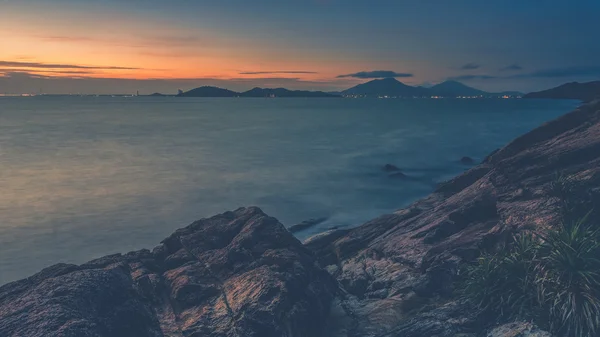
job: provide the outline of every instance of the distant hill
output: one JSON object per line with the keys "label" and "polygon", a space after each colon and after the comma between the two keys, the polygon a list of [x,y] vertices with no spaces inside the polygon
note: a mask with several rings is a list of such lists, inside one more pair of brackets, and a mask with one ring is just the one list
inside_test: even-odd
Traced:
{"label": "distant hill", "polygon": [[447,81],[433,86],[428,89],[432,96],[454,97],[463,96],[485,96],[490,95],[490,93],[470,87],[459,82],[455,81]]}
{"label": "distant hill", "polygon": [[240,93],[226,89],[210,86],[204,86],[176,95],[179,97],[295,97],[300,98],[304,97],[308,98],[331,97],[340,97],[339,95],[335,95],[319,91],[312,91],[290,90],[283,88],[269,89],[271,88],[254,88],[248,91]]}
{"label": "distant hill", "polygon": [[428,88],[410,86],[403,83],[394,78],[385,78],[383,79],[378,79],[367,82],[348,89],[342,92],[343,95],[357,95],[371,97],[385,96],[396,97],[420,97],[429,95]]}
{"label": "distant hill", "polygon": [[180,97],[236,97],[240,95],[239,93],[226,89],[210,86],[204,86],[202,87],[196,88],[186,92],[181,93],[176,96]]}
{"label": "distant hill", "polygon": [[521,96],[525,95],[521,92],[517,91],[505,91],[497,94],[497,95],[501,95],[516,96]]}
{"label": "distant hill", "polygon": [[[257,87],[241,93],[213,86],[204,86],[185,92],[180,92],[176,97],[285,97],[308,98],[320,98],[350,96],[377,97],[385,96],[390,97],[400,97],[405,98],[438,96],[452,98],[463,96],[467,96],[500,97],[505,95],[512,96],[522,96],[522,93],[514,92],[490,93],[473,88],[456,81],[446,81],[428,88],[417,86],[411,86],[403,83],[394,78],[384,78],[382,79],[377,79],[361,84],[357,85],[341,92],[329,92],[315,91],[293,90],[282,88],[261,88]],[[162,94],[154,94],[151,96],[158,96]]]}
{"label": "distant hill", "polygon": [[373,80],[366,83],[360,84],[344,91],[341,94],[345,96],[354,96],[377,97],[383,96],[394,97],[426,97],[437,96],[450,98],[454,98],[462,96],[500,97],[505,95],[512,96],[521,96],[522,94],[518,92],[491,93],[473,88],[456,81],[446,81],[428,88],[420,86],[410,86],[403,83],[394,78],[386,78]]}
{"label": "distant hill", "polygon": [[600,81],[593,81],[584,83],[574,82],[565,84],[558,87],[542,91],[529,93],[524,96],[524,98],[536,98],[559,99],[575,99],[585,101],[591,101],[596,98],[600,98]]}
{"label": "distant hill", "polygon": [[154,93],[146,96],[149,97],[171,97],[176,96],[171,94]]}
{"label": "distant hill", "polygon": [[327,93],[319,91],[312,91],[290,90],[283,88],[269,89],[271,88],[254,88],[250,90],[242,93],[241,92],[240,97],[294,97],[301,98],[299,97],[314,98],[341,97],[340,96]]}

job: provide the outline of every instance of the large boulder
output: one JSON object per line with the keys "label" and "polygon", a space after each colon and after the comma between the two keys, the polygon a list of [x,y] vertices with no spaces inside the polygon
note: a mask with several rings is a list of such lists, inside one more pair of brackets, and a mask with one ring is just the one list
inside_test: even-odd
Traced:
{"label": "large boulder", "polygon": [[330,303],[337,289],[335,281],[324,271],[317,266],[312,254],[275,219],[267,216],[257,208],[242,208],[207,219],[203,219],[175,232],[152,251],[144,250],[123,255],[111,255],[80,265],[55,265],[29,278],[8,284],[0,288],[0,336],[99,336],[122,337],[139,336],[193,336],[232,337],[236,336],[309,337],[320,335],[329,310]]}

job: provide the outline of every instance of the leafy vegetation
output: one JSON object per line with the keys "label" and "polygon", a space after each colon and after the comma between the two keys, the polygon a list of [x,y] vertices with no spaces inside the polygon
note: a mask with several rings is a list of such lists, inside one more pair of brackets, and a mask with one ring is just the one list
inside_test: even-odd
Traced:
{"label": "leafy vegetation", "polygon": [[466,276],[463,286],[463,292],[482,312],[505,319],[524,318],[532,315],[536,312],[537,300],[535,281],[531,278],[535,273],[539,244],[531,234],[515,236],[510,249],[493,254],[489,253],[484,254],[477,260],[477,264],[467,267]]}
{"label": "leafy vegetation", "polygon": [[584,222],[579,222],[569,226],[562,226],[556,231],[548,231],[544,236],[540,251],[541,258],[536,275],[536,284],[539,289],[541,303],[547,307],[550,325],[555,331],[574,336],[595,336],[600,330],[600,238],[598,229],[593,229]]}
{"label": "leafy vegetation", "polygon": [[[467,267],[462,288],[463,295],[485,315],[504,321],[515,319],[535,320],[538,324],[548,327],[560,336],[571,336],[575,337],[596,336],[600,335],[600,229],[592,225],[595,221],[590,216],[592,212],[582,215],[581,211],[584,206],[590,207],[589,194],[581,193],[569,180],[560,178],[556,180],[550,187],[560,201],[563,220],[560,226],[537,233],[527,232],[518,234],[502,249],[494,253],[485,253],[478,259],[476,264]],[[577,214],[581,219],[577,221],[573,220]]]}

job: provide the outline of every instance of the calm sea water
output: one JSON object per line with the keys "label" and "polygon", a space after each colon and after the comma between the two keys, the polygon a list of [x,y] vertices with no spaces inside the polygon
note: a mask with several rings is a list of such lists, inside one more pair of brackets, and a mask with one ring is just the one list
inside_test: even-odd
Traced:
{"label": "calm sea water", "polygon": [[[242,206],[256,205],[288,226],[310,218],[326,217],[330,220],[297,236],[301,238],[333,226],[344,227],[355,226],[380,214],[393,211],[431,192],[435,183],[448,179],[466,168],[457,162],[464,155],[478,160],[515,137],[574,108],[578,103],[571,101],[500,100],[219,99],[51,97],[0,98],[0,284],[27,276],[48,265],[60,262],[80,263],[106,254],[153,247],[173,231],[197,219]],[[380,169],[386,163],[395,164],[414,179],[406,181],[391,179]]]}

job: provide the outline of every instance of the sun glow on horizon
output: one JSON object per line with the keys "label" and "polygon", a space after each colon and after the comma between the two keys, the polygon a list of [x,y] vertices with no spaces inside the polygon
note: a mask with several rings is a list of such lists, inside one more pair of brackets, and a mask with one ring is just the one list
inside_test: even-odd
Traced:
{"label": "sun glow on horizon", "polygon": [[[21,73],[39,77],[149,80],[153,79],[168,80],[214,79],[223,80],[294,79],[298,81],[323,82],[332,82],[337,74],[360,66],[360,62],[350,60],[333,67],[330,61],[336,58],[332,55],[320,54],[316,50],[295,49],[291,41],[285,46],[273,44],[268,37],[246,37],[223,33],[215,29],[199,27],[190,27],[180,23],[152,18],[132,16],[110,11],[86,13],[73,9],[65,11],[52,10],[43,14],[41,9],[28,11],[15,7],[9,7],[0,16],[0,38],[2,45],[0,52],[0,76],[7,76],[12,73]],[[356,80],[346,79],[336,81],[351,84]]]}

